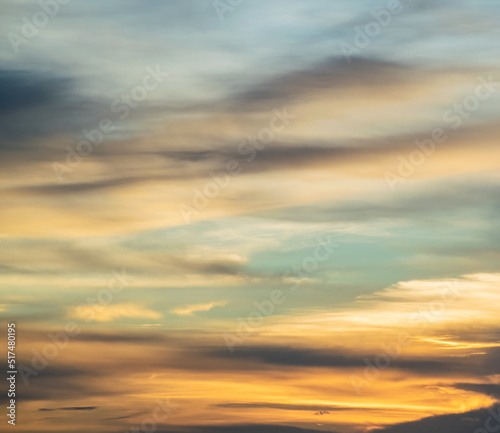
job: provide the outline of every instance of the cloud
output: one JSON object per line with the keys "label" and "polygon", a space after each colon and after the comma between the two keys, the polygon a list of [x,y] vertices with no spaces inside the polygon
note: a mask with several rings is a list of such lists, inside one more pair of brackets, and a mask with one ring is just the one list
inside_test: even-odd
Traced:
{"label": "cloud", "polygon": [[143,333],[133,334],[129,333],[125,334],[121,333],[109,333],[83,332],[77,336],[79,341],[86,341],[94,343],[127,344],[127,343],[140,344],[162,344],[170,342],[167,336]]}
{"label": "cloud", "polygon": [[500,400],[500,384],[496,384],[488,383],[490,384],[480,383],[458,383],[453,385],[458,389],[480,393],[496,398]]}
{"label": "cloud", "polygon": [[190,316],[197,312],[204,312],[209,311],[216,307],[224,307],[229,303],[226,301],[220,301],[216,302],[212,302],[204,304],[195,304],[177,308],[170,311],[174,314],[184,316]]}
{"label": "cloud", "polygon": [[[331,329],[349,333],[366,332],[371,334],[385,330],[416,331],[421,339],[426,333],[429,337],[436,332],[438,336],[442,329],[470,330],[472,325],[477,325],[477,317],[481,317],[481,329],[488,329],[499,326],[499,320],[495,308],[495,302],[500,275],[495,273],[476,273],[462,276],[458,278],[402,281],[372,294],[359,296],[353,304],[333,312],[321,312],[291,319],[295,326],[302,324],[305,330],[314,331],[320,336]],[[484,347],[488,347],[491,343],[484,343]],[[456,349],[465,347],[459,344]],[[283,330],[288,325],[282,324]],[[482,343],[478,343],[476,347],[480,347]],[[454,350],[451,345],[448,350]],[[432,344],[440,344],[436,341]]]}
{"label": "cloud", "polygon": [[272,107],[278,104],[288,104],[298,98],[310,97],[314,93],[352,89],[362,87],[366,89],[375,89],[379,87],[392,87],[415,79],[417,71],[405,64],[376,59],[362,58],[363,57],[354,58],[350,64],[342,57],[331,57],[307,68],[294,71],[270,79],[254,86],[242,93],[234,96],[235,106],[246,108],[264,103]]}
{"label": "cloud", "polygon": [[[371,190],[386,191],[384,172],[397,170],[399,157],[415,151],[415,138],[426,138],[441,113],[422,118],[423,106],[449,105],[455,95],[476,84],[476,70],[459,69],[450,77],[449,70],[415,70],[407,64],[377,59],[358,59],[351,66],[334,56],[311,66],[303,65],[294,70],[273,75],[234,94],[232,99],[221,99],[205,107],[186,103],[180,115],[172,116],[167,125],[135,130],[136,135],[124,134],[115,136],[97,149],[60,184],[50,165],[52,161],[65,161],[67,146],[74,147],[77,141],[72,134],[83,118],[86,129],[96,126],[92,119],[102,113],[103,102],[98,99],[83,103],[81,96],[74,95],[74,88],[80,88],[80,81],[69,78],[65,86],[53,77],[40,79],[35,73],[19,79],[21,88],[42,87],[39,98],[46,98],[44,108],[54,120],[41,123],[49,126],[49,132],[24,138],[22,145],[9,141],[5,142],[6,170],[1,190],[7,210],[0,218],[0,225],[13,236],[43,236],[55,225],[62,236],[78,236],[122,233],[183,224],[179,204],[192,205],[194,189],[202,190],[211,179],[210,172],[224,169],[226,162],[237,157],[244,169],[194,220],[299,207],[313,202],[316,213],[303,210],[290,214],[290,218],[329,220],[330,216],[349,219],[348,212],[358,218],[371,212],[355,205],[343,211],[331,203],[348,196],[370,194]],[[492,122],[480,126],[467,124],[453,139],[444,144],[415,171],[414,180],[429,180],[466,173],[481,173],[498,168],[497,147],[498,124]],[[240,142],[257,133],[268,124],[276,102],[290,103],[289,111],[298,116],[251,164],[237,151]],[[26,97],[26,105],[12,112],[22,115],[21,123],[33,125],[27,114],[38,109],[37,98]],[[154,111],[160,117],[172,113],[171,106],[159,102]],[[151,106],[139,107],[139,120],[147,111],[149,119]],[[372,212],[377,217],[383,217],[384,209],[380,207]],[[68,104],[86,112],[91,114],[75,114]],[[134,212],[129,205],[132,200],[142,212]],[[236,110],[239,99],[249,101]],[[407,208],[418,208],[418,204],[408,204]],[[167,189],[172,192],[166,198],[163,192]],[[387,212],[398,213],[395,206]],[[402,106],[402,99],[412,101]],[[17,152],[6,151],[10,146]],[[7,123],[18,124],[11,119]]]}
{"label": "cloud", "polygon": [[300,207],[271,210],[259,213],[262,217],[275,218],[280,220],[325,222],[332,221],[368,221],[387,220],[391,222],[398,220],[425,221],[444,212],[448,217],[450,211],[458,212],[479,207],[491,207],[495,209],[500,206],[500,201],[496,200],[494,192],[500,187],[495,179],[483,179],[465,180],[455,178],[449,181],[436,184],[434,189],[430,191],[426,188],[408,189],[406,194],[402,195],[378,196],[376,200],[369,197],[354,200],[350,199],[331,204],[327,202]]}
{"label": "cloud", "polygon": [[[305,411],[342,411],[359,410],[359,407],[345,406],[323,405],[301,404],[283,404],[267,402],[261,402],[257,403],[226,403],[215,405],[217,407],[240,409],[267,408],[282,410]],[[364,410],[369,410],[374,408],[365,407]]]}
{"label": "cloud", "polygon": [[[426,0],[407,5],[349,64],[340,54],[339,41],[350,42],[373,15],[369,1],[286,0],[242,2],[220,21],[212,2],[149,0],[90,0],[62,5],[56,17],[15,54],[4,37],[0,55],[4,68],[0,70],[0,163],[2,167],[0,227],[9,234],[0,251],[0,286],[7,289],[8,315],[19,321],[19,361],[28,366],[64,346],[21,393],[26,430],[123,431],[151,416],[156,397],[172,394],[183,408],[174,422],[157,426],[158,433],[317,433],[324,431],[350,433],[378,428],[395,432],[472,432],[482,426],[484,411],[469,411],[498,399],[499,348],[498,285],[499,232],[493,230],[498,213],[499,128],[496,97],[483,101],[456,131],[442,114],[459,103],[468,106],[483,69],[496,70],[498,9],[492,0],[434,2]],[[275,287],[283,288],[280,273],[303,260],[319,232],[342,232],[343,251],[323,266],[278,308],[230,355],[223,341],[224,332],[236,331],[254,298],[262,302]],[[67,150],[83,139],[82,129],[96,128],[103,117],[113,116],[110,101],[140,84],[146,67],[162,63],[170,78],[147,97],[110,136],[59,183],[51,162],[67,163]],[[391,194],[384,177],[417,150],[416,140],[427,139],[436,125],[450,136]],[[243,168],[187,225],[179,214],[179,204],[193,205],[196,195],[235,158]],[[106,285],[112,270],[126,267],[135,277],[121,303],[73,308]],[[354,392],[349,375],[359,375],[406,331],[411,342],[359,396]],[[296,117],[250,162],[237,148],[268,126],[274,109],[285,108]],[[18,32],[40,7],[37,0],[1,1],[0,29]],[[67,346],[61,334],[66,316],[94,322]],[[447,418],[426,416],[454,412]],[[458,288],[456,298],[445,289]],[[318,418],[316,411],[332,412]]]}
{"label": "cloud", "polygon": [[45,408],[40,408],[39,411],[43,411],[47,412],[52,411],[90,411],[94,410],[98,408],[97,406],[90,406],[88,407],[62,407],[53,409]]}
{"label": "cloud", "polygon": [[[470,433],[476,431],[491,431],[485,428],[486,422],[489,419],[488,427],[495,429],[500,421],[498,413],[498,407],[493,407],[489,410],[485,409],[476,410],[463,413],[457,413],[448,415],[432,416],[415,421],[406,423],[398,424],[374,431],[380,433],[419,433],[423,431],[427,433],[440,433],[444,432],[463,433]],[[492,413],[498,414],[493,418]]]}
{"label": "cloud", "polygon": [[69,317],[76,319],[89,320],[87,319],[94,320],[101,322],[105,322],[112,321],[123,318],[160,319],[163,316],[157,312],[132,303],[128,303],[126,304],[104,305],[100,304],[94,305],[82,306],[74,308],[69,312]]}
{"label": "cloud", "polygon": [[[239,424],[235,425],[231,424],[219,424],[221,425],[193,426],[185,426],[178,428],[167,426],[162,426],[158,431],[158,433],[215,433],[219,432],[224,433],[258,433],[262,432],[269,433],[319,433],[323,430],[318,430],[314,429],[297,427],[292,425],[274,424]],[[330,431],[330,433],[334,433],[336,432]]]}
{"label": "cloud", "polygon": [[[19,376],[19,392],[23,394],[23,399],[26,403],[39,401],[46,403],[49,401],[54,403],[59,402],[78,401],[78,399],[84,400],[88,398],[92,401],[98,396],[113,395],[117,395],[116,389],[112,389],[103,385],[103,380],[111,371],[104,372],[92,370],[88,365],[84,365],[77,363],[57,363],[51,362],[44,368],[40,371],[35,370],[36,375],[31,371],[26,369],[34,367],[31,363],[33,356],[30,351],[28,356],[19,358],[19,366],[23,368],[23,377],[27,378],[29,382],[26,386]],[[9,402],[7,394],[0,397],[1,404]]]}
{"label": "cloud", "polygon": [[0,70],[0,150],[7,158],[2,158],[2,165],[12,161],[11,156],[16,153],[24,155],[28,161],[46,160],[55,155],[54,148],[41,138],[53,137],[60,134],[73,133],[86,126],[86,121],[90,122],[92,118],[92,111],[101,103],[97,100],[91,101],[75,93],[76,81],[67,77],[40,71],[35,68],[32,70]]}
{"label": "cloud", "polygon": [[[239,346],[231,356],[231,359],[242,361],[247,364],[247,369],[252,367],[247,363],[252,361],[264,364],[294,367],[310,367],[339,368],[348,369],[365,367],[365,359],[374,359],[378,353],[358,353],[341,348],[337,349],[323,350],[315,348],[296,348],[276,345],[274,346]],[[393,368],[415,372],[422,375],[427,374],[432,375],[438,373],[443,374],[456,372],[458,370],[465,370],[470,367],[466,365],[462,366],[463,361],[459,359],[452,361],[445,359],[407,359],[403,358],[395,361],[391,364]],[[208,355],[227,359],[227,348],[201,351]]]}

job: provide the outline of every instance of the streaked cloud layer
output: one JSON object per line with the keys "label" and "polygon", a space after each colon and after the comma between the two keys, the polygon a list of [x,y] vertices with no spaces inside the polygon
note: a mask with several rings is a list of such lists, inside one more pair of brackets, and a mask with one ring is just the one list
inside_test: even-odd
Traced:
{"label": "streaked cloud layer", "polygon": [[[108,0],[108,1],[2,2],[0,58],[0,197],[0,317],[18,325],[19,359],[23,366],[19,404],[18,432],[125,432],[161,413],[154,431],[175,433],[256,432],[294,433],[425,432],[469,433],[500,425],[499,321],[496,306],[500,276],[498,104],[500,85],[497,36],[500,7],[493,1],[402,1],[396,14],[385,1],[263,0],[232,2]],[[346,43],[356,50],[346,56]]]}

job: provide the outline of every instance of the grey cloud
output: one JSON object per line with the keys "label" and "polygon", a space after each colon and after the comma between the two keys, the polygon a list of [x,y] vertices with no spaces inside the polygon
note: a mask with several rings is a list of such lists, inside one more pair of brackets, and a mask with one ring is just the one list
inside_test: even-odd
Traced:
{"label": "grey cloud", "polygon": [[309,94],[326,90],[361,87],[370,88],[386,85],[392,86],[415,79],[416,75],[415,69],[400,63],[359,57],[353,59],[351,63],[347,63],[345,58],[335,56],[307,68],[298,70],[276,77],[256,85],[242,93],[234,95],[234,109],[252,109],[265,106],[290,103],[299,97],[303,97]]}
{"label": "grey cloud", "polygon": [[128,343],[141,344],[166,343],[172,340],[167,336],[156,334],[146,333],[146,332],[134,334],[128,333],[100,333],[86,332],[78,335],[77,340],[81,341],[107,343]]}
{"label": "grey cloud", "polygon": [[[263,346],[243,346],[237,348],[232,355],[228,354],[227,348],[215,349],[207,349],[205,354],[213,357],[235,359],[246,363],[250,361],[269,366],[306,367],[347,368],[365,368],[365,360],[373,360],[378,354],[366,354],[362,355],[350,353],[341,349],[328,350],[295,348],[283,346],[279,347]],[[420,374],[451,374],[456,371],[467,369],[460,362],[442,358],[443,359],[414,359],[410,360],[402,359],[394,360],[391,365],[392,368],[416,372]]]}
{"label": "grey cloud", "polygon": [[4,115],[22,110],[34,108],[43,106],[53,102],[62,96],[62,92],[66,89],[68,84],[67,80],[60,80],[53,78],[49,78],[39,77],[34,74],[24,71],[10,71],[2,70],[0,73],[0,115]]}
{"label": "grey cloud", "polygon": [[494,384],[469,383],[468,383],[459,383],[454,385],[455,388],[463,390],[475,392],[484,394],[495,398],[500,399],[500,385]]}
{"label": "grey cloud", "polygon": [[52,409],[47,408],[43,408],[37,409],[40,411],[48,412],[53,411],[90,411],[94,410],[98,408],[97,406],[90,406],[88,407],[63,407]]}
{"label": "grey cloud", "polygon": [[[82,107],[87,102],[77,97],[73,92],[75,83],[70,78],[57,76],[43,72],[0,69],[0,151],[22,151],[29,147],[38,146],[31,139],[42,136],[66,132],[79,125]],[[49,148],[44,150],[50,152]]]}
{"label": "grey cloud", "polygon": [[[20,400],[25,401],[63,401],[77,398],[86,397],[90,398],[94,396],[105,395],[114,395],[112,391],[103,389],[92,382],[93,378],[98,379],[107,375],[103,372],[93,371],[89,368],[76,367],[64,365],[56,365],[50,364],[38,372],[38,375],[32,375],[29,370],[20,370],[21,366],[33,369],[30,359],[23,359],[19,361],[17,368],[19,372],[18,379],[18,392]],[[6,394],[0,400],[2,403],[8,400]],[[23,377],[27,378],[28,385],[24,384]]]}
{"label": "grey cloud", "polygon": [[[387,427],[379,430],[375,430],[376,433],[419,433],[423,432],[430,433],[441,433],[445,432],[452,433],[473,433],[476,429],[485,427],[486,420],[491,418],[493,426],[498,426],[500,421],[500,415],[497,407],[493,407],[490,411],[483,409],[462,413],[429,417],[417,421],[399,424]],[[498,414],[496,419],[492,418],[491,411]]]}

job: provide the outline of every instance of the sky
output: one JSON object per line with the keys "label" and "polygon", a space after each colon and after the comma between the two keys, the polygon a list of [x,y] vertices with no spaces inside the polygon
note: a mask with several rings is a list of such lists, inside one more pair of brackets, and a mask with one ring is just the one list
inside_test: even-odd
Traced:
{"label": "sky", "polygon": [[[500,99],[499,6],[497,0],[383,0],[215,0],[51,0],[0,1],[0,293],[1,341],[6,342],[9,322],[16,325],[17,395],[17,432],[291,433],[482,433],[500,429],[500,321],[497,306],[500,280],[498,227],[500,163],[498,103]],[[7,345],[2,343],[2,364],[7,372]],[[2,389],[2,408],[11,400]]]}

